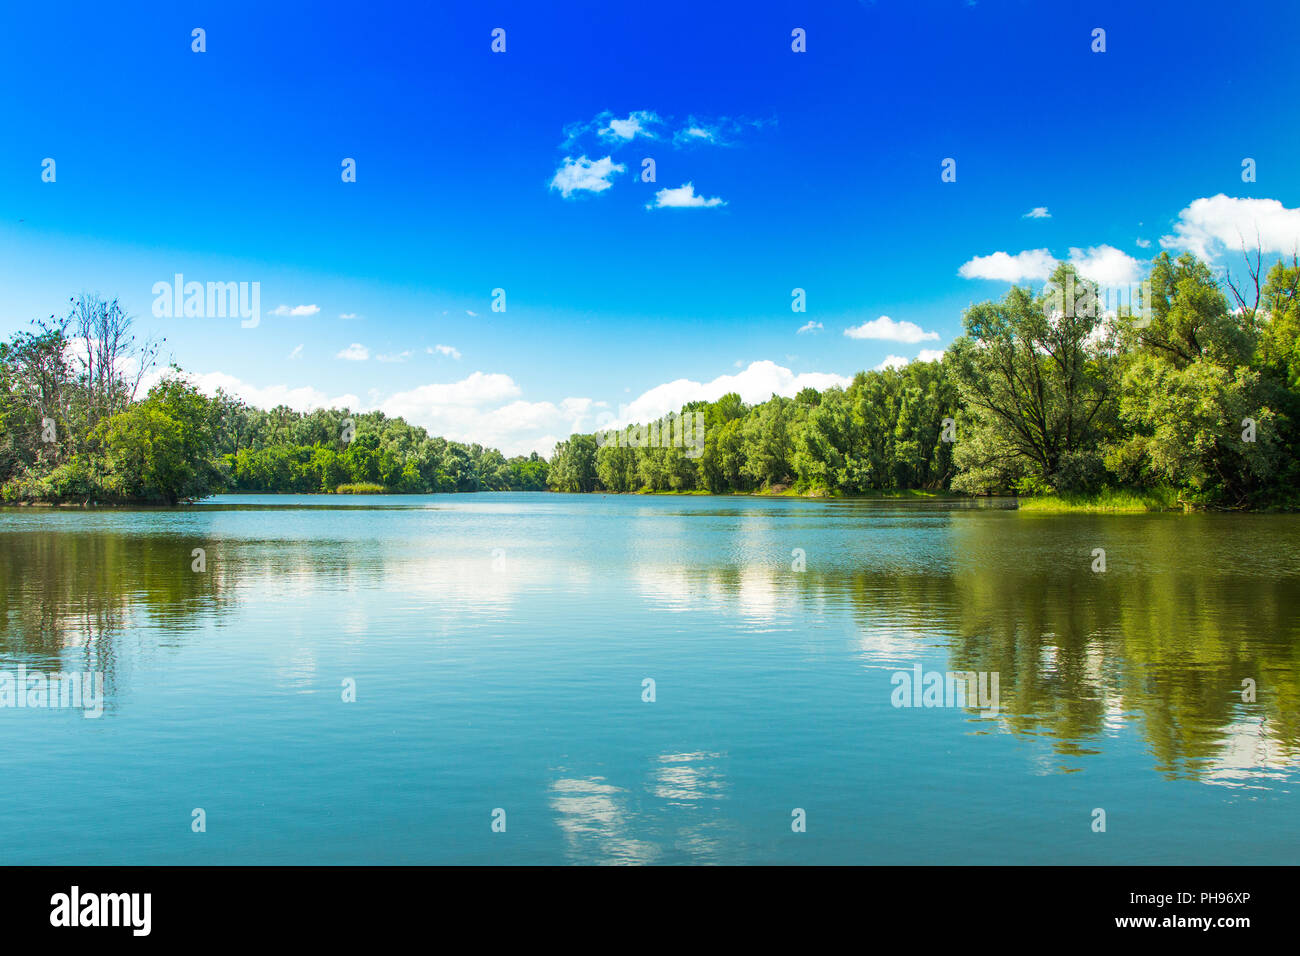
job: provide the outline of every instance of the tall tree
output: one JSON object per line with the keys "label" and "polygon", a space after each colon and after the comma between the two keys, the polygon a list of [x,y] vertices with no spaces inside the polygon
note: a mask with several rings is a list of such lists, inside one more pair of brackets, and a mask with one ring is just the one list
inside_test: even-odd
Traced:
{"label": "tall tree", "polygon": [[962,472],[953,487],[974,491],[1011,484],[1022,490],[1073,490],[1094,482],[1101,472],[1100,444],[1114,411],[1114,395],[1108,386],[1114,360],[1110,337],[1105,334],[1096,284],[1080,278],[1072,266],[1062,263],[1054,272],[1048,290],[1036,297],[1030,289],[1015,286],[1001,302],[975,305],[964,314],[965,333],[946,352],[967,411],[954,455]]}

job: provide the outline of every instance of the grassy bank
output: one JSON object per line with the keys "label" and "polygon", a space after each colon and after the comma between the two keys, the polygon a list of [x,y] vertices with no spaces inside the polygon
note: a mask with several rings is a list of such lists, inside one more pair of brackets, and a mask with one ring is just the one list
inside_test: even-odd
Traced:
{"label": "grassy bank", "polygon": [[1184,509],[1175,491],[1168,488],[1146,490],[1106,489],[1096,493],[1051,495],[1019,498],[1018,510],[1035,513],[1130,513],[1176,511]]}

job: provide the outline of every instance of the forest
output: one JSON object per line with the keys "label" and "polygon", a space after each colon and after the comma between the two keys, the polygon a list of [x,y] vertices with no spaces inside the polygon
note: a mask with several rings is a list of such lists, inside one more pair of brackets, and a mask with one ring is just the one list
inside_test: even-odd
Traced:
{"label": "forest", "polygon": [[[1194,508],[1294,508],[1299,502],[1294,448],[1300,410],[1300,260],[1279,260],[1266,270],[1259,254],[1247,259],[1247,281],[1236,283],[1197,258],[1162,253],[1151,262],[1148,301],[1139,309],[1102,310],[1101,290],[1061,263],[1045,290],[1013,286],[1001,300],[974,304],[963,316],[963,331],[938,360],[858,373],[849,385],[747,404],[735,393],[682,408],[704,415],[704,450],[618,445],[581,433],[557,444],[549,460],[450,441],[380,412],[260,410],[222,392],[205,396],[176,370],[139,396],[140,383],[160,352],[160,342],[135,340],[131,320],[116,302],[86,295],[72,301],[67,316],[38,321],[0,346],[0,501],[177,503],[222,492],[409,493],[492,491],[770,493],[844,497],[913,491],[960,494],[1097,495],[1116,490],[1149,492]],[[1062,309],[1059,289],[1083,290]]]}

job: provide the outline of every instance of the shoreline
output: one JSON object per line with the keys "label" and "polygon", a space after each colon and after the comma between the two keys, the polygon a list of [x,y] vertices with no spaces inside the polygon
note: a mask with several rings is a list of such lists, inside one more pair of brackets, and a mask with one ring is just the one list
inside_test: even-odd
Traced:
{"label": "shoreline", "polygon": [[814,501],[1009,501],[1012,505],[1004,509],[1034,515],[1079,514],[1138,514],[1171,513],[1276,514],[1300,512],[1300,504],[1278,504],[1249,508],[1228,508],[1200,504],[1179,499],[1171,490],[1149,491],[1113,490],[1089,494],[1021,496],[1011,495],[971,495],[952,492],[911,489],[880,491],[858,495],[828,494],[820,492],[798,492],[788,488],[773,490],[711,492],[700,490],[643,490],[623,492],[605,491],[578,492],[495,490],[425,493],[374,491],[359,495],[354,492],[289,492],[223,491],[203,499],[192,499],[172,503],[143,500],[108,501],[33,499],[0,503],[0,511],[19,508],[76,509],[172,509],[190,507],[217,496],[246,497],[256,496],[330,498],[343,500],[359,497],[408,498],[438,495],[557,494],[633,497],[797,498]]}

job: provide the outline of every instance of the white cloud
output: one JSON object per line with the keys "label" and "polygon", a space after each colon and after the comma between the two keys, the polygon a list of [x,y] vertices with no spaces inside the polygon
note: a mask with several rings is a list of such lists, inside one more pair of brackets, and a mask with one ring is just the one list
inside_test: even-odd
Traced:
{"label": "white cloud", "polygon": [[567,156],[549,184],[549,189],[558,189],[564,198],[569,198],[576,192],[584,191],[598,193],[611,187],[610,177],[626,170],[625,164],[614,163],[610,155],[598,160],[592,160],[584,155],[576,160]]}
{"label": "white cloud", "polygon": [[336,354],[336,358],[352,361],[366,361],[369,357],[369,350],[363,345],[359,343],[353,343]]}
{"label": "white cloud", "polygon": [[887,316],[883,315],[876,319],[845,330],[844,335],[856,339],[874,339],[908,343],[916,343],[924,341],[939,340],[938,332],[926,332],[915,324],[907,321],[896,322]]}
{"label": "white cloud", "polygon": [[1149,248],[1151,245],[1151,241],[1147,239],[1140,238],[1135,240],[1137,246],[1141,248]]}
{"label": "white cloud", "polygon": [[655,200],[647,205],[646,209],[663,208],[705,208],[725,205],[724,201],[718,197],[706,198],[695,194],[693,183],[688,182],[679,187],[660,189],[655,196]]}
{"label": "white cloud", "polygon": [[459,382],[440,384],[426,384],[405,392],[396,393],[383,403],[384,410],[401,406],[416,412],[423,409],[447,407],[472,407],[517,397],[521,391],[509,375],[498,373],[485,373],[477,371]]}
{"label": "white cloud", "polygon": [[1143,263],[1108,244],[1085,249],[1071,248],[1069,261],[1075,266],[1080,275],[1106,287],[1126,286],[1140,281],[1145,271]]}
{"label": "white cloud", "polygon": [[403,362],[411,355],[410,350],[401,351],[403,352],[375,355],[377,361],[386,363]]}
{"label": "white cloud", "polygon": [[218,388],[250,405],[263,409],[271,409],[279,405],[285,405],[298,411],[305,412],[320,408],[345,408],[358,409],[361,400],[354,393],[331,396],[311,386],[295,387],[281,384],[262,387],[256,386],[221,372],[199,374],[187,373],[183,376],[206,394],[213,395]]}
{"label": "white cloud", "polygon": [[797,330],[797,334],[814,333],[823,330],[823,323],[810,320]]}
{"label": "white cloud", "polygon": [[550,455],[556,442],[568,438],[572,433],[592,431],[595,427],[593,411],[602,405],[587,398],[567,398],[560,402],[528,402],[519,398],[520,389],[508,375],[476,372],[459,382],[427,385],[393,395],[377,405],[386,415],[404,417],[408,422],[424,427],[432,434],[467,443],[474,442],[499,449],[508,456],[533,452]]}
{"label": "white cloud", "polygon": [[[958,269],[959,276],[970,279],[986,279],[1014,283],[1026,280],[1048,280],[1058,263],[1047,248],[1023,251],[1013,255],[1000,251],[984,256],[976,256]],[[1115,247],[1104,244],[1086,248],[1070,247],[1068,262],[1074,265],[1081,275],[1105,286],[1127,285],[1140,280],[1144,272],[1143,264]]]}
{"label": "white cloud", "polygon": [[291,360],[295,360],[301,357],[304,348],[304,344],[298,344],[287,357]]}
{"label": "white cloud", "polygon": [[706,383],[680,379],[657,386],[643,393],[626,406],[621,406],[617,415],[605,414],[598,423],[600,427],[618,427],[626,424],[650,422],[672,411],[678,411],[688,402],[701,399],[713,401],[730,392],[737,392],[746,403],[754,404],[766,401],[774,394],[790,398],[803,388],[810,386],[820,391],[834,386],[847,387],[851,379],[831,373],[796,373],[769,360],[751,362],[743,371],[736,374],[724,374]]}
{"label": "white cloud", "polygon": [[631,111],[622,119],[606,109],[591,120],[567,124],[564,129],[565,139],[560,148],[568,152],[592,148],[599,143],[616,150],[640,137],[655,140],[662,140],[670,127],[677,127],[671,137],[673,146],[680,147],[696,144],[729,145],[747,131],[771,125],[775,120],[751,120],[723,116],[701,119],[692,115],[680,120],[648,110]]}
{"label": "white cloud", "polygon": [[1021,217],[1023,218],[1042,219],[1047,218],[1051,218],[1051,214],[1046,207],[1035,207]]}
{"label": "white cloud", "polygon": [[714,131],[704,126],[694,125],[683,129],[674,134],[674,143],[680,145],[690,143],[712,143],[716,141],[717,135]]}
{"label": "white cloud", "polygon": [[768,125],[768,121],[739,119],[723,116],[707,119],[699,119],[691,115],[673,135],[673,143],[675,147],[684,147],[696,145],[730,146],[747,131]]}
{"label": "white cloud", "polygon": [[292,307],[282,304],[271,310],[269,314],[273,316],[284,317],[307,317],[315,315],[320,312],[320,308],[316,305],[300,305]]}
{"label": "white cloud", "polygon": [[924,349],[919,352],[915,359],[910,360],[902,356],[891,354],[874,367],[874,371],[882,371],[886,369],[900,369],[914,362],[928,362],[940,360],[944,354],[944,350]]}
{"label": "white cloud", "polygon": [[355,313],[340,313],[338,317],[344,320],[350,320],[358,318],[358,315]]}
{"label": "white cloud", "polygon": [[456,360],[460,360],[462,356],[460,352],[455,348],[450,345],[439,344],[425,350],[429,354],[440,354],[451,357]]}
{"label": "white cloud", "polygon": [[[456,382],[427,384],[383,398],[372,389],[365,403],[354,394],[329,395],[314,388],[277,385],[258,387],[221,372],[185,376],[208,395],[220,388],[254,406],[267,409],[283,404],[303,412],[322,407],[349,408],[355,411],[377,410],[425,428],[430,434],[499,449],[508,456],[535,452],[550,456],[556,443],[575,433],[586,433],[612,425],[651,421],[695,399],[714,400],[733,390],[751,405],[768,400],[773,393],[788,397],[809,386],[822,390],[835,386],[848,387],[851,379],[830,373],[795,373],[770,361],[757,361],[735,375],[723,375],[705,384],[682,379],[645,391],[615,417],[605,403],[584,397],[570,397],[557,402],[524,400],[519,387],[509,375],[477,371]],[[160,372],[144,385],[151,385]]]}
{"label": "white cloud", "polygon": [[[626,119],[618,119],[610,118],[607,125],[599,129],[598,134],[604,139],[616,142],[627,142],[639,135],[649,138],[656,138],[650,127],[661,122],[655,113],[643,110],[631,112]],[[602,116],[612,116],[612,114],[602,114]],[[597,123],[602,119],[598,116]]]}
{"label": "white cloud", "polygon": [[478,313],[471,310],[465,310],[467,315],[471,317],[478,317]]}
{"label": "white cloud", "polygon": [[1022,251],[1013,256],[1001,251],[995,252],[987,256],[976,256],[959,268],[958,273],[961,277],[969,279],[987,279],[1014,283],[1026,279],[1046,280],[1050,276],[1057,262],[1046,248]]}
{"label": "white cloud", "polygon": [[1286,208],[1279,200],[1234,198],[1219,194],[1213,197],[1197,199],[1180,212],[1171,235],[1161,236],[1160,243],[1164,249],[1188,251],[1203,259],[1212,259],[1224,250],[1239,252],[1244,244],[1246,250],[1253,250],[1257,240],[1264,253],[1290,254],[1300,249],[1300,209]]}

